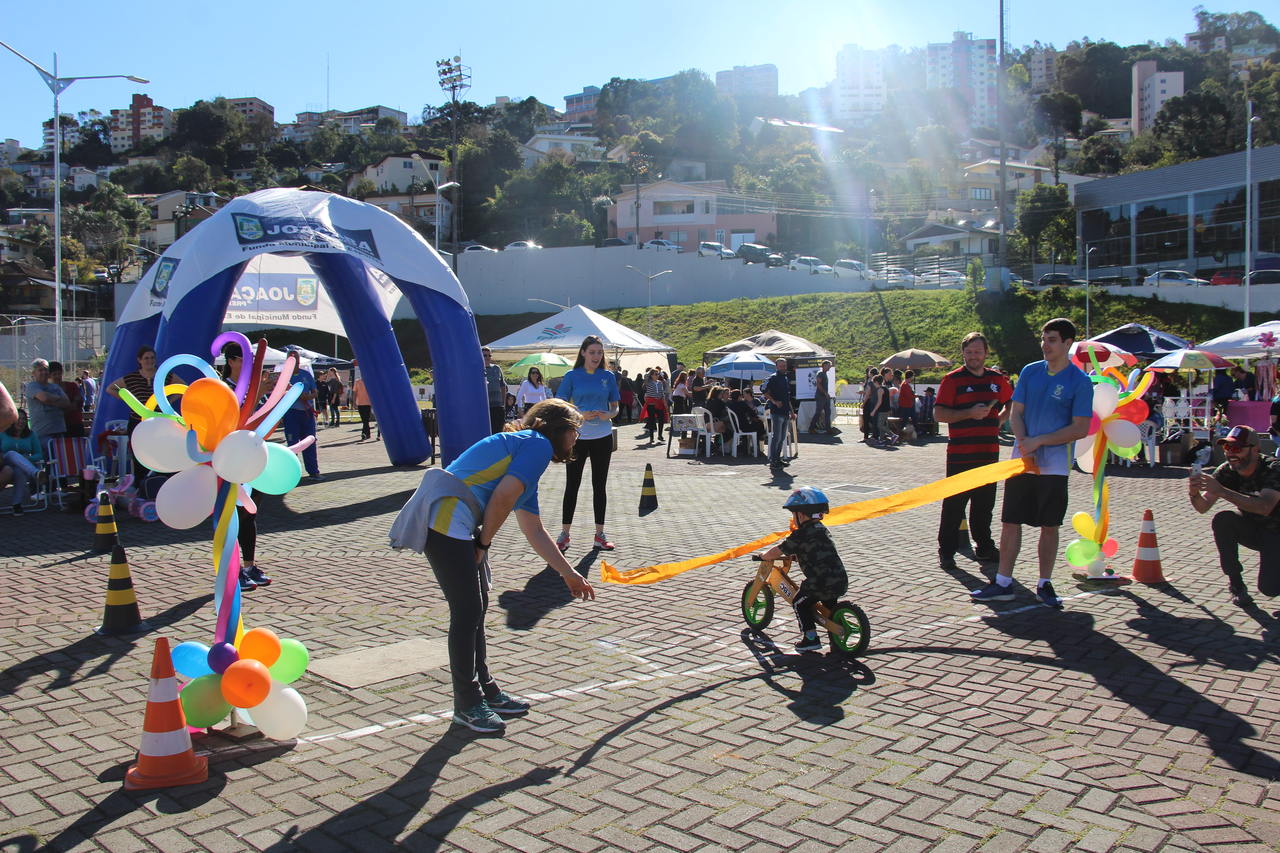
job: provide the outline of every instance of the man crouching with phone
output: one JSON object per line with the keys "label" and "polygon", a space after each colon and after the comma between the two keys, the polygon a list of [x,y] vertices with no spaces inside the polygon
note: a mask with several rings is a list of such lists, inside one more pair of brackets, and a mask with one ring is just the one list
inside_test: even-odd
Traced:
{"label": "man crouching with phone", "polygon": [[1280,594],[1280,460],[1260,453],[1258,436],[1252,428],[1243,425],[1234,427],[1217,443],[1225,453],[1226,461],[1208,474],[1194,468],[1188,485],[1190,502],[1199,513],[1205,513],[1220,499],[1234,505],[1238,511],[1222,510],[1212,518],[1213,535],[1219,552],[1222,571],[1228,577],[1230,594],[1234,604],[1241,607],[1253,606],[1253,602],[1244,579],[1238,549],[1241,545],[1259,552],[1258,592],[1270,597]]}

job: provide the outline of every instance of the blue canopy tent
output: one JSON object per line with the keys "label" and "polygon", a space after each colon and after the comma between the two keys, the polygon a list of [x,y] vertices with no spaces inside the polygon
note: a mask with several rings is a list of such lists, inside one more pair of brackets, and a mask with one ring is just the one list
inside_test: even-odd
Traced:
{"label": "blue canopy tent", "polygon": [[[488,408],[478,334],[465,292],[450,270],[417,232],[388,212],[362,202],[322,192],[272,188],[238,198],[167,249],[143,279],[118,323],[104,374],[115,378],[136,369],[134,355],[142,344],[153,344],[161,361],[180,352],[210,358],[209,345],[219,333],[248,261],[265,253],[302,257],[315,276],[308,285],[269,294],[283,312],[297,312],[317,300],[317,282],[325,288],[362,366],[365,384],[392,464],[413,465],[427,459],[431,452],[404,362],[382,302],[383,290],[397,287],[412,306],[423,328],[434,365],[442,459],[446,464],[489,431]],[[109,420],[127,417],[127,409],[113,398],[105,398],[92,427],[96,436]]]}
{"label": "blue canopy tent", "polygon": [[1191,343],[1179,337],[1138,323],[1130,323],[1093,337],[1091,341],[1116,347],[1144,359],[1155,359],[1174,351],[1191,347]]}

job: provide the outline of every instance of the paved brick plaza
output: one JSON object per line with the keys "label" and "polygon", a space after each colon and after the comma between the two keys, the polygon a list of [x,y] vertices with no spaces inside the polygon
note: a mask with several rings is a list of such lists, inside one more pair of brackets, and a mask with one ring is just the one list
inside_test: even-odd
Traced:
{"label": "paved brick plaza", "polygon": [[[1154,509],[1168,585],[1087,592],[1059,573],[1066,612],[1043,610],[1029,596],[990,608],[970,604],[966,592],[983,580],[976,564],[951,577],[935,566],[936,506],[833,529],[851,575],[850,597],[868,610],[873,626],[872,650],[858,662],[788,653],[797,633],[790,614],[780,611],[769,631],[776,650],[744,633],[737,597],[754,568],[745,561],[704,568],[649,587],[600,586],[594,604],[571,603],[559,579],[529,554],[512,523],[495,543],[496,584],[489,619],[492,662],[504,687],[539,699],[533,715],[510,723],[505,739],[483,739],[450,730],[448,672],[437,666],[352,688],[308,673],[297,685],[310,707],[309,726],[296,744],[199,739],[211,762],[208,783],[158,793],[126,794],[120,783],[139,741],[153,638],[208,641],[211,634],[209,530],[180,532],[124,517],[120,525],[143,614],[157,629],[133,641],[97,638],[108,559],[85,554],[93,529],[77,516],[52,513],[0,519],[4,579],[0,849],[177,850],[455,848],[470,850],[747,849],[942,850],[1275,849],[1280,846],[1280,637],[1272,605],[1248,614],[1229,604],[1207,525],[1185,502],[1184,468],[1112,471],[1113,534],[1123,544],[1116,565],[1130,566],[1143,508]],[[357,444],[358,427],[320,432],[323,481],[262,502],[258,560],[277,582],[246,597],[245,622],[303,640],[317,663],[414,639],[442,641],[448,614],[422,557],[388,551],[385,531],[421,474],[388,466],[381,444]],[[880,495],[941,476],[943,444],[882,451],[847,442],[807,443],[786,476],[774,479],[757,461],[667,459],[625,427],[611,477],[610,529],[622,568],[710,553],[786,526],[780,503],[793,482],[829,488],[834,504]],[[584,486],[570,557],[591,571],[589,490]],[[637,509],[644,463],[653,462],[661,509],[641,519]],[[554,465],[542,484],[544,519],[556,524],[564,469]],[[1073,475],[1072,511],[1087,508],[1089,479]],[[1035,575],[1029,540],[1016,575],[1028,581]]]}

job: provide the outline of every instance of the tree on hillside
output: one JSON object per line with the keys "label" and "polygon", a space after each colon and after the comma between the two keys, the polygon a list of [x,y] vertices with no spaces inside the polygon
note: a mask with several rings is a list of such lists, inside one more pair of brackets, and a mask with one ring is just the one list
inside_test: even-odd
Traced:
{"label": "tree on hillside", "polygon": [[511,103],[499,111],[493,123],[493,130],[507,133],[523,144],[533,136],[536,127],[548,122],[548,112],[546,106],[539,102],[536,97],[531,96],[521,101]]}
{"label": "tree on hillside", "polygon": [[78,117],[80,138],[76,145],[67,150],[64,156],[65,162],[73,163],[90,168],[95,168],[113,163],[114,157],[110,143],[110,120],[95,109],[78,113]]}
{"label": "tree on hillside", "polygon": [[338,150],[343,143],[345,136],[336,123],[327,122],[315,130],[307,141],[305,146],[306,156],[317,163],[326,163],[337,162]]}
{"label": "tree on hillside", "polygon": [[203,191],[209,190],[213,183],[213,172],[207,163],[191,155],[183,154],[176,159],[171,169],[174,180],[179,187],[190,190]]}
{"label": "tree on hillside", "polygon": [[155,163],[141,163],[136,165],[123,167],[113,172],[111,178],[112,182],[118,184],[129,193],[137,194],[160,193],[176,188],[173,178],[167,170]]}
{"label": "tree on hillside", "polygon": [[168,142],[174,149],[189,153],[219,169],[224,168],[232,155],[239,150],[241,144],[245,139],[246,122],[243,116],[233,108],[225,98],[219,97],[209,101],[199,100],[189,108],[177,111],[174,134]]}
{"label": "tree on hillside", "polygon": [[1101,135],[1092,135],[1085,139],[1081,147],[1079,156],[1076,161],[1075,171],[1084,174],[1117,174],[1123,166],[1124,147],[1111,136]]}
{"label": "tree on hillside", "polygon": [[1061,53],[1057,58],[1057,76],[1061,90],[1079,97],[1083,108],[1111,118],[1126,116],[1131,112],[1130,97],[1131,79],[1130,62],[1124,49],[1111,42],[1090,43],[1083,51]]}
{"label": "tree on hillside", "polygon": [[1237,139],[1237,125],[1243,125],[1238,109],[1230,105],[1215,85],[1207,84],[1201,91],[1188,93],[1167,102],[1157,115],[1151,133],[1163,142],[1176,162],[1215,156],[1243,148]]}
{"label": "tree on hillside", "polygon": [[1198,5],[1193,10],[1197,25],[1197,33],[1208,36],[1225,35],[1233,45],[1254,40],[1265,43],[1280,44],[1280,30],[1269,23],[1261,14],[1252,11],[1237,13],[1213,13],[1206,10],[1204,6]]}
{"label": "tree on hillside", "polygon": [[363,200],[377,193],[377,188],[370,179],[362,177],[356,181],[351,191],[351,196],[359,200]]}
{"label": "tree on hillside", "polygon": [[1037,255],[1037,249],[1046,248],[1064,253],[1070,250],[1074,242],[1075,230],[1075,211],[1068,198],[1067,186],[1039,184],[1029,190],[1019,193],[1016,203],[1016,221],[1018,231],[1027,238],[1031,253],[1031,259],[1034,264]]}
{"label": "tree on hillside", "polygon": [[595,235],[594,227],[586,220],[575,213],[555,212],[544,227],[538,233],[538,241],[543,245],[549,247],[580,245],[588,245],[593,242]]}
{"label": "tree on hillside", "polygon": [[1054,183],[1057,184],[1059,179],[1059,165],[1063,150],[1063,138],[1068,135],[1075,136],[1079,134],[1081,126],[1081,101],[1078,96],[1065,92],[1053,92],[1040,96],[1036,101],[1034,113],[1037,127],[1052,136],[1054,143],[1050,146]]}
{"label": "tree on hillside", "polygon": [[150,220],[150,211],[145,205],[135,199],[129,198],[121,186],[111,181],[104,181],[99,184],[86,206],[92,210],[115,213],[124,221],[129,239],[136,241],[142,226]]}
{"label": "tree on hillside", "polygon": [[507,131],[499,129],[488,133],[483,140],[469,141],[459,151],[459,163],[465,179],[461,188],[463,213],[462,226],[468,236],[486,234],[490,229],[486,203],[511,176],[522,167],[517,140]]}

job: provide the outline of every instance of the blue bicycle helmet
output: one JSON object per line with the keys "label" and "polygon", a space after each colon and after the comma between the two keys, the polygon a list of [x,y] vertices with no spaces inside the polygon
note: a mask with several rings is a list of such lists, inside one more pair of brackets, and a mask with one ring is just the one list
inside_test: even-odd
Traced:
{"label": "blue bicycle helmet", "polygon": [[792,492],[784,503],[784,508],[805,513],[807,515],[813,515],[830,512],[828,497],[820,490],[813,487],[803,487]]}

